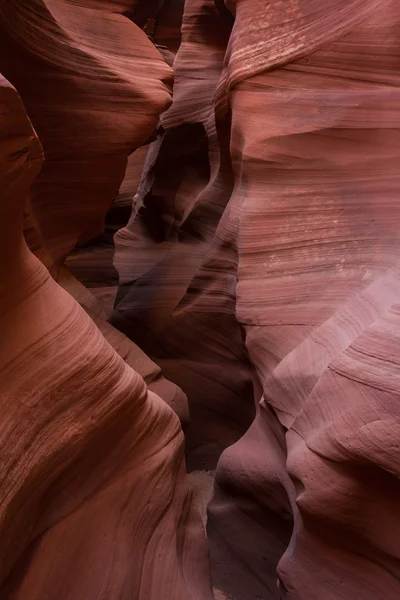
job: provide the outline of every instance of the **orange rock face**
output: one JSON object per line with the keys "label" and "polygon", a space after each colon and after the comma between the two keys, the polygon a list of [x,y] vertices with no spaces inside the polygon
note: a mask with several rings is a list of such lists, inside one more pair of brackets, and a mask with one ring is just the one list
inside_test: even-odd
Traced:
{"label": "orange rock face", "polygon": [[[396,0],[307,0],[200,0],[143,2],[131,0],[0,0],[0,68],[9,81],[0,82],[0,163],[2,234],[0,310],[0,373],[3,425],[0,435],[0,600],[212,600],[226,600],[397,600],[400,596],[400,536],[398,510],[400,498],[400,349],[399,193],[400,151],[400,11]],[[207,544],[199,515],[207,522]]]}

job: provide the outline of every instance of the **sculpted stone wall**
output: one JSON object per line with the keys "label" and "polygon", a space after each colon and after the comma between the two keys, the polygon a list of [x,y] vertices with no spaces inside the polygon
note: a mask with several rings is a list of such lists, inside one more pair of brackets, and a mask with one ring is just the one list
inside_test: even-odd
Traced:
{"label": "sculpted stone wall", "polygon": [[[82,2],[29,0],[16,2],[1,1],[0,6],[0,67],[21,94],[44,149],[46,160],[40,173],[33,183],[25,210],[24,233],[30,247],[63,286],[67,285],[70,292],[87,310],[87,302],[76,284],[71,286],[72,278],[60,268],[66,256],[78,242],[82,243],[103,231],[105,217],[123,180],[129,154],[148,139],[157,125],[159,113],[171,103],[172,71],[146,36],[124,13],[136,3],[127,1],[110,3],[87,1]],[[162,377],[160,370],[139,348],[105,322],[107,303],[98,305],[89,294],[90,316],[97,314],[96,323],[114,347],[178,413],[182,419],[187,419],[186,399],[182,391]],[[98,268],[106,285],[112,268],[110,251],[103,246],[99,252],[89,252],[89,266],[92,281]],[[80,276],[87,274],[86,252],[80,247],[77,261],[68,261]],[[97,297],[102,301],[104,296],[101,286]]]}
{"label": "sculpted stone wall", "polygon": [[0,598],[26,599],[143,598],[160,599],[160,588],[166,598],[212,598],[207,572],[206,552],[200,519],[192,507],[191,494],[185,480],[182,434],[177,417],[157,395],[148,390],[142,378],[119,357],[76,301],[53,280],[47,270],[27,248],[22,235],[24,202],[30,186],[41,167],[42,150],[15,89],[1,78],[0,171],[2,185],[1,214],[8,225],[2,244],[9,260],[2,263],[1,294],[1,352],[2,412],[1,447]]}
{"label": "sculpted stone wall", "polygon": [[100,0],[2,0],[0,7],[1,31],[0,51],[2,71],[18,89],[45,149],[46,162],[32,189],[30,208],[44,245],[54,263],[58,265],[77,244],[85,242],[103,231],[105,214],[117,193],[125,172],[128,154],[149,138],[157,124],[159,115],[171,102],[172,71],[142,31],[122,13],[137,3],[131,0],[104,2]]}
{"label": "sculpted stone wall", "polygon": [[[0,69],[9,80],[0,85],[1,214],[3,218],[0,307],[2,407],[0,511],[0,600],[126,600],[247,600],[397,600],[400,596],[400,537],[398,511],[400,496],[400,359],[399,182],[400,164],[400,10],[396,0],[191,0],[181,1],[0,0]],[[46,159],[42,168],[42,151],[18,93],[40,138]]]}
{"label": "sculpted stone wall", "polygon": [[[217,464],[215,492],[210,504],[208,526],[214,584],[234,598],[391,598],[399,596],[399,552],[396,507],[400,494],[396,448],[399,436],[395,313],[399,294],[397,249],[399,244],[398,203],[399,16],[395,2],[329,2],[318,12],[316,2],[262,3],[241,1],[227,4],[234,20],[215,99],[220,156],[228,146],[233,183],[224,182],[221,192],[225,207],[208,249],[204,251],[188,289],[161,323],[161,305],[172,295],[159,290],[177,288],[185,273],[187,254],[182,252],[173,264],[164,258],[143,279],[132,273],[151,252],[140,252],[136,261],[126,244],[124,263],[115,262],[123,280],[112,322],[135,339],[187,393],[194,422],[187,432],[188,467],[213,469],[221,449],[228,446]],[[243,412],[248,359],[255,367],[262,390],[254,382],[255,397],[262,400],[253,424],[236,444],[232,444],[236,424],[249,426],[252,393],[248,393],[247,414]],[[176,173],[182,173],[181,160],[174,157]],[[141,293],[152,301],[141,309]],[[226,19],[226,10],[219,5],[218,19]],[[160,208],[170,192],[162,190]],[[376,516],[384,512],[386,527]],[[136,250],[144,236],[137,233]],[[209,12],[202,2],[203,20]],[[154,252],[162,246],[154,240]],[[283,27],[282,12],[288,16]],[[201,95],[190,96],[197,103]]]}

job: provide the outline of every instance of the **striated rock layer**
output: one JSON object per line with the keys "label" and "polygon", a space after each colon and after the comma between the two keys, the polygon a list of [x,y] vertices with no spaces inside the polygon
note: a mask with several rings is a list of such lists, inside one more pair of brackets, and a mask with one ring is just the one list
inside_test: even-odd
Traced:
{"label": "striated rock layer", "polygon": [[[0,68],[19,92],[43,144],[46,161],[41,172],[42,150],[14,86],[0,80],[0,163],[2,234],[0,293],[0,387],[3,418],[0,433],[0,600],[134,600],[212,600],[201,515],[206,522],[215,595],[235,600],[397,600],[400,596],[399,500],[400,386],[398,347],[400,329],[399,210],[400,11],[397,0],[225,0],[186,0],[179,37],[182,2],[119,0],[0,0]],[[185,429],[187,462],[195,499],[186,482],[182,431],[176,414],[188,422],[187,393],[191,422]],[[114,264],[120,278],[116,302],[111,233],[116,232]],[[171,63],[175,74],[174,99],[171,105]],[[64,261],[91,291],[64,269]],[[134,194],[130,217],[127,200]]]}
{"label": "striated rock layer", "polygon": [[156,394],[147,389],[143,379],[118,356],[77,302],[54,281],[45,267],[28,249],[22,235],[24,204],[29,187],[39,172],[42,161],[42,150],[15,89],[3,77],[0,81],[0,142],[1,216],[8,224],[1,239],[2,255],[9,259],[1,262],[0,325],[1,332],[0,365],[2,424],[0,436],[1,467],[0,554],[0,598],[5,599],[44,600],[48,599],[83,600],[87,598],[154,599],[212,599],[212,593],[207,574],[207,561],[200,519],[194,509],[185,477],[182,435],[177,417]]}
{"label": "striated rock layer", "polygon": [[[226,305],[217,316],[199,314],[197,321],[192,312],[187,322],[181,320],[177,331],[171,316],[185,295],[186,290],[213,241],[217,225],[229,199],[233,183],[229,151],[229,121],[215,119],[213,100],[221,71],[233,20],[219,11],[212,0],[188,0],[185,4],[182,29],[182,42],[174,63],[175,79],[173,104],[160,119],[165,132],[151,147],[128,225],[115,235],[115,263],[120,279],[120,288],[110,321],[137,343],[161,366],[164,374],[178,384],[189,395],[191,426],[186,438],[189,470],[213,470],[223,449],[238,440],[251,423],[255,413],[253,384],[254,374],[243,345],[242,334],[234,315],[234,294],[235,276],[223,275],[215,291],[222,288]],[[236,261],[234,231],[226,245],[226,272]]]}
{"label": "striated rock layer", "polygon": [[143,31],[124,14],[136,5],[135,0],[118,0],[105,2],[101,0],[2,0],[0,4],[0,55],[2,72],[18,89],[45,149],[46,162],[32,189],[30,209],[44,245],[54,265],[59,265],[78,242],[82,243],[103,232],[105,214],[117,193],[125,172],[129,153],[148,140],[158,123],[158,116],[170,103],[171,70]]}
{"label": "striated rock layer", "polygon": [[[208,525],[215,585],[237,600],[258,598],[396,600],[400,594],[400,574],[397,506],[400,496],[398,449],[399,439],[399,360],[397,355],[399,284],[399,135],[400,83],[398,70],[400,13],[395,0],[346,1],[292,0],[286,3],[242,0],[226,2],[234,21],[215,98],[219,157],[230,155],[224,163],[233,176],[224,179],[221,189],[224,211],[212,229],[188,283],[187,250],[176,253],[174,261],[161,252],[165,238],[152,238],[137,229],[135,242],[124,242],[125,232],[119,232],[116,261],[122,284],[112,322],[138,342],[188,394],[196,423],[187,433],[189,466],[212,469],[220,450],[233,442],[234,421],[247,427],[252,419],[249,389],[245,403],[244,384],[250,382],[247,355],[256,370],[264,394],[254,423],[237,443],[225,450],[219,460]],[[204,2],[196,5],[204,23],[211,8]],[[152,221],[163,215],[165,203],[159,199]],[[208,200],[212,176],[198,197]],[[182,157],[173,157],[176,173],[182,173]],[[227,20],[226,9],[218,3],[218,18]],[[195,103],[202,97],[191,92],[186,82],[186,93]],[[162,153],[154,165],[162,170]],[[196,4],[188,2],[185,14]],[[199,48],[195,59],[203,60]]]}
{"label": "striated rock layer", "polygon": [[[114,199],[124,176],[128,155],[148,139],[158,122],[158,115],[170,102],[171,71],[147,37],[125,14],[128,7],[135,4],[136,21],[144,18],[135,2],[104,3],[85,0],[73,3],[65,0],[45,2],[39,0],[34,2],[0,3],[0,67],[20,91],[34,125],[42,140],[46,161],[32,188],[25,211],[24,234],[30,248],[51,271],[56,278],[65,257],[76,245],[102,232],[106,212]],[[174,408],[182,419],[188,419],[186,397],[178,387],[162,377],[160,370],[139,348],[105,322],[107,315],[92,299],[89,313],[108,340],[128,364],[140,372],[152,389]],[[85,262],[82,258],[89,255],[92,281],[111,283],[113,278],[110,250],[102,245],[95,253],[79,248],[81,272],[85,273]],[[85,298],[64,271],[61,280],[86,309]],[[105,294],[100,286],[99,300],[106,310],[113,292],[108,286]],[[148,7],[152,15],[157,7]]]}
{"label": "striated rock layer", "polygon": [[[66,263],[71,272],[83,283],[100,302],[107,315],[111,314],[118,287],[118,275],[113,266],[114,246],[113,237],[116,232],[127,224],[131,211],[132,199],[135,195],[139,186],[141,175],[149,146],[147,144],[136,149],[129,155],[125,174],[118,193],[105,217],[105,231],[99,236],[83,245],[79,245],[67,258]],[[135,9],[129,18],[141,26],[167,62],[171,65],[179,47],[181,36],[181,25],[184,0],[171,0],[153,5],[143,0],[135,5]],[[147,81],[143,79],[140,85],[147,85]],[[145,20],[150,14],[152,18]],[[150,140],[157,136],[153,135]]]}

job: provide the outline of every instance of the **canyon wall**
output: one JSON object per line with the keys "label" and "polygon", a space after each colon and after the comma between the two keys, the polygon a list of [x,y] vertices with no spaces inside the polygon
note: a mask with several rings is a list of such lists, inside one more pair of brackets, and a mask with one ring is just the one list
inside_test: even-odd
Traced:
{"label": "canyon wall", "polygon": [[[2,80],[0,133],[3,222],[1,378],[4,425],[0,441],[4,458],[0,547],[0,599],[203,600],[214,597],[232,600],[397,600],[400,595],[400,556],[398,506],[400,498],[399,340],[400,324],[399,217],[400,11],[395,0],[297,0],[264,2],[260,0],[113,1],[85,0],[0,0],[0,69],[10,82]],[[42,169],[42,150],[14,86],[18,91],[45,151]],[[209,558],[199,512],[207,526]]]}
{"label": "canyon wall", "polygon": [[[148,137],[158,122],[158,113],[170,103],[170,93],[163,80],[172,73],[146,36],[128,18],[129,38],[143,40],[135,46],[139,58],[131,64],[139,78],[123,82],[124,57],[116,47],[90,76],[90,70],[99,58],[92,50],[90,31],[100,48],[96,23],[111,30],[119,18],[111,4],[106,11],[89,2],[75,13],[67,3],[19,3],[12,9],[5,1],[1,6],[1,67],[18,85],[37,129],[41,133],[47,162],[43,162],[42,148],[15,88],[3,77],[0,83],[0,157],[2,245],[0,313],[1,348],[0,371],[3,424],[1,431],[0,598],[10,599],[152,598],[212,598],[204,530],[186,479],[181,425],[165,399],[185,418],[185,397],[177,387],[161,377],[160,369],[128,339],[106,322],[96,299],[61,266],[64,254],[89,227],[94,232],[121,184],[129,151]],[[148,55],[153,75],[140,82],[140,72],[144,73]],[[52,64],[48,35],[60,53]],[[28,249],[23,233],[27,238],[46,266]],[[124,19],[116,39],[123,43]],[[74,63],[75,49],[82,62]],[[120,105],[113,115],[113,103]],[[148,379],[148,387],[139,372]],[[103,198],[96,198],[99,188]]]}
{"label": "canyon wall", "polygon": [[[196,132],[175,146],[182,157],[160,151],[151,173],[144,173],[146,198],[129,226],[116,235],[115,265],[120,274],[120,289],[111,322],[139,343],[188,396],[193,422],[186,433],[188,468],[216,471],[216,482],[209,510],[208,528],[214,584],[233,598],[397,598],[399,591],[399,555],[396,507],[400,494],[396,445],[399,439],[398,397],[398,357],[394,357],[396,306],[399,291],[397,249],[399,243],[398,202],[398,99],[399,15],[395,2],[329,3],[318,14],[315,2],[289,2],[283,12],[293,18],[283,26],[281,3],[233,2],[226,5],[186,1],[182,43],[176,59],[175,100],[163,119],[180,111],[185,123],[202,121],[203,110],[216,124],[218,147],[206,128],[210,177],[201,190],[185,167]],[[212,101],[197,91],[201,74],[186,82],[181,76],[180,65],[216,59],[210,28],[205,28],[209,53],[199,46],[202,39],[196,27],[212,14],[221,27],[232,28]],[[185,185],[194,191],[182,221],[178,217]],[[188,261],[200,250],[188,284]],[[260,402],[253,425],[253,399]],[[224,211],[211,219],[218,201]],[[150,228],[160,218],[157,238]],[[189,232],[190,250],[182,249]],[[164,252],[169,239],[174,252]],[[384,513],[387,526],[376,516]],[[171,179],[180,176],[180,188]],[[181,96],[187,99],[180,110]]]}

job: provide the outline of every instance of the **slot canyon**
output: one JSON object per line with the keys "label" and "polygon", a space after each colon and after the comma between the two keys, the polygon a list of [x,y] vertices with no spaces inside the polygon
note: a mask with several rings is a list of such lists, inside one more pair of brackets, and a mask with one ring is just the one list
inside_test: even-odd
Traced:
{"label": "slot canyon", "polygon": [[393,0],[0,0],[0,600],[400,600],[400,2]]}

